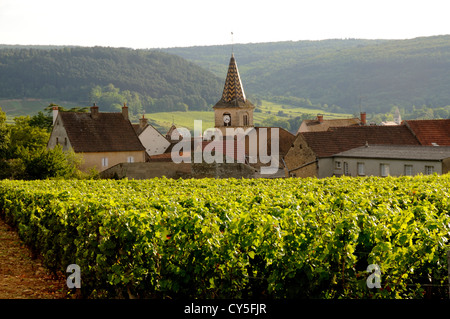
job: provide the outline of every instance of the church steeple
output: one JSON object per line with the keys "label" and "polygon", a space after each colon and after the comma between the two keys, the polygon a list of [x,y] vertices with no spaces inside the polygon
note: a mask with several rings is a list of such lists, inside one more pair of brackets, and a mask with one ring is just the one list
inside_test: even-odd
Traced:
{"label": "church steeple", "polygon": [[241,80],[234,53],[232,53],[230,60],[224,87],[221,99],[216,103],[215,107],[242,107],[247,106],[248,102],[246,98],[243,86]]}
{"label": "church steeple", "polygon": [[239,73],[234,54],[232,54],[229,64],[229,66],[223,92],[221,101],[226,103],[239,102],[245,102],[246,99],[243,87],[241,81]]}
{"label": "church steeple", "polygon": [[226,127],[240,127],[245,128],[253,126],[253,113],[254,105],[246,98],[234,54],[232,53],[230,60],[223,91],[221,99],[214,105],[215,115],[215,127],[222,129]]}

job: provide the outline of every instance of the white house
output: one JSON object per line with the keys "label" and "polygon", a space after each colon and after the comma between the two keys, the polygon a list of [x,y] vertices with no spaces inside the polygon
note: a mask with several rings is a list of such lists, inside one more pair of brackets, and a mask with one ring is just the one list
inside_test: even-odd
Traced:
{"label": "white house", "polygon": [[342,175],[355,176],[400,176],[405,175],[410,176],[420,174],[428,175],[433,173],[444,174],[450,172],[450,147],[423,146],[401,145],[368,145],[356,148],[335,154],[331,157],[319,159],[319,167],[327,172],[326,175],[330,176],[334,175],[338,176]]}
{"label": "white house", "polygon": [[145,148],[148,156],[163,154],[171,144],[163,135],[150,124],[149,124],[147,119],[143,116],[140,120],[140,124],[133,124],[133,128],[134,128],[138,137],[142,144]]}

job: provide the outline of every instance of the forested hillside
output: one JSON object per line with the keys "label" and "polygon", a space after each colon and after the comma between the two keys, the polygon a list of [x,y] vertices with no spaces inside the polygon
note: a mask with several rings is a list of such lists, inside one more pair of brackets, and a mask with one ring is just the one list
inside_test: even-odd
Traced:
{"label": "forested hillside", "polygon": [[18,48],[3,46],[0,50],[0,99],[29,98],[51,99],[76,102],[85,107],[95,102],[105,111],[115,109],[126,102],[134,112],[145,112],[188,110],[206,110],[217,101],[221,88],[220,79],[196,65],[178,56],[162,52],[121,48],[87,47],[73,47],[48,49],[44,47],[32,48]]}
{"label": "forested hillside", "polygon": [[[357,39],[241,44],[235,44],[233,48],[238,64],[246,94],[254,103],[263,100],[288,108],[314,109],[326,113],[358,114],[360,110],[366,112],[369,120],[379,123],[393,115],[395,108],[399,108],[403,119],[420,118],[450,118],[450,36],[437,36],[404,40],[363,40]],[[105,111],[119,109],[125,101],[133,114],[180,111],[212,111],[212,106],[220,97],[232,49],[231,45],[163,49],[157,50],[136,50],[123,48],[34,46],[30,48],[0,45],[0,100],[9,106],[4,108],[8,116],[13,116],[15,102],[4,99],[35,99],[61,103],[68,106],[88,106],[95,102]],[[21,115],[29,110],[18,104]],[[35,113],[47,105],[42,105]]]}
{"label": "forested hillside", "polygon": [[[359,106],[368,113],[383,113],[391,111],[394,106],[398,106],[403,113],[412,113],[414,109],[425,107],[439,111],[436,117],[447,117],[450,103],[450,36],[437,36],[407,40],[359,40],[355,39],[341,40],[307,41],[251,44],[234,44],[234,51],[246,91],[262,98],[299,106],[313,105],[334,111],[343,111],[351,113],[359,113]],[[231,46],[212,46],[208,47],[173,48],[166,51],[182,56],[223,77],[228,59],[231,53]]]}

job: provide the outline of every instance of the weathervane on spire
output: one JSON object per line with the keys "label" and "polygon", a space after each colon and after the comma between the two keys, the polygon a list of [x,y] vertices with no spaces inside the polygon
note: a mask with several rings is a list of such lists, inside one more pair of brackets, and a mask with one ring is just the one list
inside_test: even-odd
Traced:
{"label": "weathervane on spire", "polygon": [[231,32],[231,37],[232,51],[232,55],[234,55],[234,45],[233,32]]}

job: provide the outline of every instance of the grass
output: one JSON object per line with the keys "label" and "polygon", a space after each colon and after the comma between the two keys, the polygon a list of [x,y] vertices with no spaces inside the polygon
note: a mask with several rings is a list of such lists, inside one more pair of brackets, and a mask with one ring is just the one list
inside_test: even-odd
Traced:
{"label": "grass", "polygon": [[26,98],[24,99],[0,99],[0,107],[2,111],[6,113],[8,123],[13,122],[14,117],[23,116],[31,116],[36,115],[40,111],[44,111],[44,109],[52,103],[62,106],[66,108],[70,108],[79,106],[72,102],[60,101],[59,100]]}

